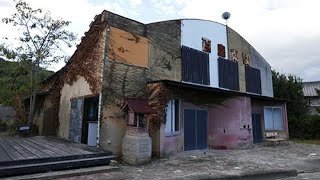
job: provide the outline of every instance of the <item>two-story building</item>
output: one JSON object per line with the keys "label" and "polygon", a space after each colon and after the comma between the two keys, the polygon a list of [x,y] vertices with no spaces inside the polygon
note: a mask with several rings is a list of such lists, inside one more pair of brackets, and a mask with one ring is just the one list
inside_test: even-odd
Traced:
{"label": "two-story building", "polygon": [[57,136],[77,142],[97,145],[101,148],[109,150],[120,156],[122,152],[122,142],[129,125],[146,128],[152,140],[152,153],[158,155],[196,149],[218,148],[222,149],[235,148],[246,148],[262,141],[265,132],[275,131],[283,138],[288,138],[288,127],[285,101],[273,97],[273,92],[271,68],[265,59],[240,35],[228,26],[213,21],[194,19],[180,19],[144,24],[104,10],[102,13],[96,16],[75,52],[66,66],[42,83],[45,94],[43,118],[37,120],[41,132],[54,132]]}

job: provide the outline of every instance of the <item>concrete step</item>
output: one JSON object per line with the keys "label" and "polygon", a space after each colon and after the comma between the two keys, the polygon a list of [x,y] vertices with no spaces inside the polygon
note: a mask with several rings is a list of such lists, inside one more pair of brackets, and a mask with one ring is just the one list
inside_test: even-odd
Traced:
{"label": "concrete step", "polygon": [[8,178],[4,178],[4,180],[31,180],[48,179],[63,178],[77,176],[83,175],[87,175],[99,173],[105,173],[117,171],[119,170],[119,167],[107,166],[95,166],[97,167],[92,167],[76,169],[68,170],[63,170],[51,172],[41,173],[32,174],[28,175],[14,176]]}
{"label": "concrete step", "polygon": [[41,172],[54,171],[61,170],[74,169],[79,168],[96,166],[109,165],[110,161],[110,160],[114,159],[114,156],[104,156],[100,157],[94,157],[77,159],[65,160],[54,161],[29,164],[10,165],[0,167],[0,177],[5,177],[29,174]]}
{"label": "concrete step", "polygon": [[1,161],[0,164],[0,168],[3,167],[5,167],[9,165],[11,166],[16,165],[22,165],[39,163],[50,162],[61,161],[78,159],[91,158],[95,157],[99,157],[112,156],[112,153],[107,152],[104,152],[100,153],[86,154],[67,156],[54,157],[42,158],[29,159],[14,161]]}

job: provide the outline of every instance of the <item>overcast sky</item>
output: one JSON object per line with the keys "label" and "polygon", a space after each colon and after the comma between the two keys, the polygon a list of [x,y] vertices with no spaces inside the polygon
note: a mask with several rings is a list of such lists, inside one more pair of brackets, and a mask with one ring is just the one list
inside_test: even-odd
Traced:
{"label": "overcast sky", "polygon": [[[259,52],[271,65],[275,69],[283,73],[290,73],[295,74],[301,77],[306,81],[320,80],[320,54],[318,48],[320,48],[320,25],[319,21],[320,15],[320,1],[316,0],[26,0],[34,8],[40,8],[51,11],[52,15],[61,17],[72,22],[68,30],[72,31],[77,33],[79,39],[83,36],[84,32],[88,30],[89,26],[95,15],[101,13],[103,9],[146,23],[164,20],[182,18],[200,18],[225,23],[221,16],[223,12],[228,11],[231,15],[228,25],[239,33],[252,45],[256,48]],[[7,17],[11,15],[14,11],[14,3],[10,0],[0,0],[0,18]],[[0,38],[14,36],[14,30],[5,25],[0,22]],[[54,66],[50,68],[56,70],[60,69],[65,63],[62,62]],[[74,48],[69,50],[65,50],[65,54],[72,55]]]}

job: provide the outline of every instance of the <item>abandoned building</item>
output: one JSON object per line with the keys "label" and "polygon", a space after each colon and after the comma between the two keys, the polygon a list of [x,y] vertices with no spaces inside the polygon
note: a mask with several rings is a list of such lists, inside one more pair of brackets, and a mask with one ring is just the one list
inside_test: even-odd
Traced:
{"label": "abandoned building", "polygon": [[[266,132],[276,132],[282,138],[288,138],[288,128],[286,106],[285,100],[273,97],[272,75],[270,66],[264,58],[240,35],[228,26],[208,20],[188,19],[171,20],[146,24],[103,10],[101,14],[97,15],[66,66],[41,83],[44,91],[39,94],[38,113],[36,119],[40,135],[53,135],[73,141],[99,147],[111,151],[117,156],[126,158],[130,161],[145,160],[152,155],[157,156],[183,151],[199,149],[216,148],[223,149],[246,148],[263,141]],[[133,153],[139,153],[134,157],[129,156]]]}
{"label": "abandoned building", "polygon": [[310,102],[309,107],[309,113],[313,115],[320,114],[320,81],[313,81],[309,82],[303,82],[303,92],[306,99],[307,97]]}

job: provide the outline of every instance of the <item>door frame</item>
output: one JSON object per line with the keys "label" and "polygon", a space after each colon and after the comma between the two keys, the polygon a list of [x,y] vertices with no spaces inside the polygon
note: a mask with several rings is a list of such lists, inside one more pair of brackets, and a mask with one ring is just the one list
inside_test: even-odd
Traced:
{"label": "door frame", "polygon": [[[208,126],[209,122],[208,109],[198,108],[183,108],[183,150],[186,151],[185,148],[185,142],[184,138],[185,134],[185,122],[184,111],[187,110],[195,110],[195,116],[197,113],[196,114],[197,110],[203,110],[207,112],[206,126],[207,130],[206,128],[207,132],[207,148],[208,146]],[[196,129],[196,137],[197,135],[197,127]],[[196,146],[197,144],[197,137],[196,139]]]}
{"label": "door frame", "polygon": [[[252,121],[252,131],[253,143],[261,143],[263,140],[263,126],[262,122],[263,124],[262,118],[262,114],[260,113],[251,113]],[[256,114],[260,115],[260,121],[261,137],[261,142],[255,142],[255,133],[253,132],[256,132],[256,128],[255,128],[256,126],[253,126],[253,121],[256,121],[255,115],[258,115]],[[256,123],[254,124],[256,125]]]}

